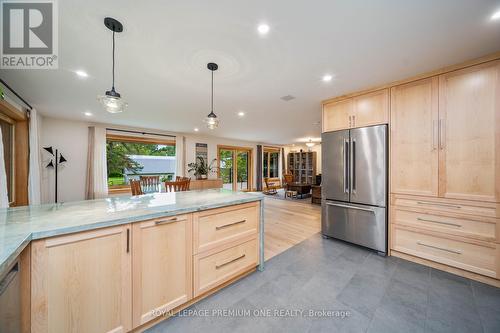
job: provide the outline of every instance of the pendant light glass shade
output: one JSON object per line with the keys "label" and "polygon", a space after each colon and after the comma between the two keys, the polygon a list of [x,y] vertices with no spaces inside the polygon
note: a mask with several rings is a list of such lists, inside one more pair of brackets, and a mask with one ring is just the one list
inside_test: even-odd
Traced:
{"label": "pendant light glass shade", "polygon": [[118,113],[123,112],[128,105],[128,103],[124,101],[119,93],[115,91],[115,85],[114,87],[115,79],[115,32],[123,32],[123,25],[118,21],[112,18],[106,17],[104,21],[105,26],[113,32],[112,37],[112,86],[111,90],[105,92],[105,95],[98,96],[97,98],[103,107],[106,112],[113,113]]}
{"label": "pendant light glass shade", "polygon": [[218,65],[215,63],[209,63],[208,65],[207,63],[207,68],[212,72],[211,75],[211,111],[204,120],[205,123],[207,127],[211,130],[217,128],[219,124],[219,120],[216,115],[213,111],[213,97],[214,93],[213,82],[213,75],[214,71],[218,69]]}
{"label": "pendant light glass shade", "polygon": [[216,115],[212,112],[205,118],[205,120],[204,121],[207,127],[208,128],[212,130],[218,127],[219,121]]}
{"label": "pendant light glass shade", "polygon": [[119,93],[115,92],[114,88],[113,87],[111,91],[106,91],[105,95],[101,96],[98,96],[98,100],[101,104],[103,106],[104,110],[110,113],[119,113],[124,111],[124,110],[128,105],[128,103],[124,101],[121,97]]}
{"label": "pendant light glass shade", "polygon": [[312,142],[312,139],[310,139],[308,140],[310,141],[306,143],[306,146],[310,148],[311,148],[316,145],[314,144],[316,143]]}

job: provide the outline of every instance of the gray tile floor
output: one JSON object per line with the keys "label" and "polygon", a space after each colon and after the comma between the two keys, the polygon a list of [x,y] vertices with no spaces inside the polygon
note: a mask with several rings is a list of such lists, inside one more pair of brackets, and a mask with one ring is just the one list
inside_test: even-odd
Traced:
{"label": "gray tile floor", "polygon": [[[197,312],[198,316],[177,316],[160,323],[147,331],[151,333],[167,332],[385,332],[500,332],[500,289],[396,258],[392,257],[385,258],[363,249],[338,241],[324,239],[318,234],[266,262],[265,272],[256,272],[194,305],[187,310]],[[305,310],[304,315],[310,310],[331,310],[335,316],[267,316],[263,309],[272,313],[276,310]],[[226,316],[221,309],[239,311],[240,317]]]}

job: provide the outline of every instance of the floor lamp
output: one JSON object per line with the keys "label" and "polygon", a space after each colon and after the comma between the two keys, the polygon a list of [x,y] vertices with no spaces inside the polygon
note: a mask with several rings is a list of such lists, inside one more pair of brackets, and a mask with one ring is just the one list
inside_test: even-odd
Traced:
{"label": "floor lamp", "polygon": [[52,146],[48,147],[43,147],[43,149],[53,156],[52,157],[49,162],[46,166],[46,168],[54,168],[55,172],[55,203],[59,202],[58,201],[58,168],[60,164],[67,162],[63,155],[58,152],[58,149],[53,150]]}

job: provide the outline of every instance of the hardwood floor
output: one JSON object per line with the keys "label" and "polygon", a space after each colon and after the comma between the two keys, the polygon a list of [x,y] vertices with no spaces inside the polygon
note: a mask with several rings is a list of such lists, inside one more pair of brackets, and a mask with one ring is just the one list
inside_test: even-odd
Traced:
{"label": "hardwood floor", "polygon": [[314,205],[309,202],[302,202],[290,200],[282,200],[270,198],[266,198],[264,203],[265,219],[265,260],[269,259],[276,255],[301,242],[320,231],[321,227],[320,223],[321,209],[320,205]]}

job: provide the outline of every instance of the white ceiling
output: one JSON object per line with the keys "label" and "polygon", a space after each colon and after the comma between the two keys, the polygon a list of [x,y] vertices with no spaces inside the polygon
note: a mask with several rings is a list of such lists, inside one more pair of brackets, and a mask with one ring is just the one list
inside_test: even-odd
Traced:
{"label": "white ceiling", "polygon": [[[74,119],[87,119],[82,112],[92,111],[94,121],[191,133],[194,127],[200,127],[200,133],[209,132],[201,121],[209,112],[210,74],[205,65],[212,60],[221,66],[215,74],[215,111],[221,121],[220,127],[210,134],[223,137],[279,144],[291,143],[305,137],[319,137],[320,101],[333,96],[399,79],[494,52],[500,50],[500,20],[490,21],[491,14],[500,8],[500,0],[417,0],[343,1],[263,0],[241,1],[201,0],[195,1],[59,0],[59,70],[0,70],[0,76],[30,101],[44,115]],[[104,16],[114,16],[124,24],[124,32],[117,36],[116,88],[130,104],[125,113],[112,115],[102,111],[95,97],[111,87],[111,33],[103,25]],[[255,29],[260,22],[267,22],[272,29],[264,39]],[[80,69],[87,71],[91,77],[85,79],[78,78],[73,71]],[[321,77],[328,72],[336,77],[329,83],[322,82]],[[297,98],[285,103],[279,98],[290,94]],[[246,112],[245,118],[238,118],[236,113],[241,110]]]}

